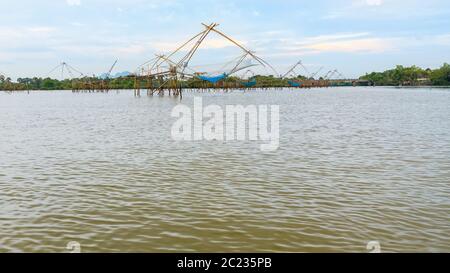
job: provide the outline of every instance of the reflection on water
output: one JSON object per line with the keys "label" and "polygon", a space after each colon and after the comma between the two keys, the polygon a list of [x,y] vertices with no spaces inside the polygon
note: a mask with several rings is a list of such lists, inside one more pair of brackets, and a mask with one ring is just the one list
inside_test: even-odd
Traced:
{"label": "reflection on water", "polygon": [[186,93],[182,102],[191,105],[194,95],[203,97],[204,104],[280,104],[280,149],[272,153],[263,153],[256,142],[175,142],[171,140],[170,129],[173,122],[169,112],[180,101],[168,97],[136,98],[128,91],[93,94],[75,94],[68,92],[0,93],[0,252],[16,251],[65,252],[68,241],[78,241],[85,252],[256,251],[321,252],[326,251],[349,252],[366,252],[366,243],[375,240],[381,243],[382,251],[450,251],[450,90],[403,90],[376,88],[331,89],[236,92],[222,94]]}

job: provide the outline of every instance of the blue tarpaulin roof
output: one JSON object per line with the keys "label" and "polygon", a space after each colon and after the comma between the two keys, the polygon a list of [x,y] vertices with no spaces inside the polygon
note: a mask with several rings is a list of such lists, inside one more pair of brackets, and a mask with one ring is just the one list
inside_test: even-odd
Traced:
{"label": "blue tarpaulin roof", "polygon": [[288,81],[289,85],[291,85],[293,87],[299,87],[303,84],[301,82],[291,81],[292,80]]}
{"label": "blue tarpaulin roof", "polygon": [[213,83],[216,83],[224,79],[228,76],[225,72],[224,74],[217,76],[210,77],[206,76],[199,75],[198,77],[199,79]]}
{"label": "blue tarpaulin roof", "polygon": [[257,84],[256,79],[252,79],[251,81],[241,83],[246,87],[252,87],[256,85]]}

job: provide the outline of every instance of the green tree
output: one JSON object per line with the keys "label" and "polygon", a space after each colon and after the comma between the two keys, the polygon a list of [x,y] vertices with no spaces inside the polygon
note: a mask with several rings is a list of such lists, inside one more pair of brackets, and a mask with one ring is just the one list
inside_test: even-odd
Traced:
{"label": "green tree", "polygon": [[435,70],[433,70],[430,74],[430,78],[433,85],[450,85],[450,65],[446,63],[440,68]]}

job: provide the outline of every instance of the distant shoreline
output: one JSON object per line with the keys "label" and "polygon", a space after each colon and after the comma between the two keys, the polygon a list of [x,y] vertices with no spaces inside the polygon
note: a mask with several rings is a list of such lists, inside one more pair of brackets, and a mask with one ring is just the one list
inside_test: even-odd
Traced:
{"label": "distant shoreline", "polygon": [[415,86],[387,86],[377,85],[372,87],[384,87],[388,88],[405,89],[450,89],[450,86]]}
{"label": "distant shoreline", "polygon": [[[373,89],[378,88],[401,89],[450,89],[450,86],[383,86],[380,85],[376,86],[339,86],[317,87],[308,88],[294,87],[266,87],[246,89],[240,88],[230,88],[226,89],[212,88],[209,90],[223,90],[227,91],[234,90],[245,91],[268,90],[282,90],[291,89],[304,90],[323,89],[327,89],[331,88],[335,89],[352,88],[362,88]],[[93,91],[79,90],[75,91],[70,89],[55,89],[51,90],[41,89],[33,89],[29,90],[0,90],[0,92],[10,93],[13,92],[17,93],[34,92],[61,92],[88,93],[98,93],[103,91]],[[111,89],[103,92],[121,91],[133,91],[133,88],[119,88],[115,89]],[[187,91],[204,90],[198,88],[188,88],[184,89]]]}

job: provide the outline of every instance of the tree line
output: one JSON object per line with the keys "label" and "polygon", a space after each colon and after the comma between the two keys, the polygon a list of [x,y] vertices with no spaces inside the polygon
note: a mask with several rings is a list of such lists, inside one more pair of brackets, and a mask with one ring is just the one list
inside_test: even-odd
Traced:
{"label": "tree line", "polygon": [[[80,78],[68,79],[60,80],[47,77],[48,78],[41,78],[37,77],[29,78],[18,78],[16,82],[12,82],[11,79],[0,75],[0,90],[71,90],[77,85],[81,83],[97,83],[103,80],[96,78]],[[134,79],[129,77],[120,77],[122,78],[109,79],[108,84],[111,89],[132,89],[134,86]]]}
{"label": "tree line", "polygon": [[[103,80],[96,78],[81,78],[59,80],[51,78],[40,78],[36,77],[30,78],[18,78],[16,82],[12,82],[10,78],[6,78],[0,75],[0,90],[72,90],[75,86],[79,86],[81,84],[89,85],[89,83],[96,84],[100,83],[102,81],[107,82],[109,89],[133,89],[135,86],[135,81],[134,77],[121,77],[107,80]],[[267,76],[257,75],[251,78],[257,81],[255,87],[268,87],[283,87],[288,86],[288,80],[279,78],[271,75]],[[185,79],[180,81],[181,86],[185,88],[196,88],[208,85],[209,84],[195,77],[193,78]],[[250,79],[241,79],[237,77],[232,76],[225,78],[224,82],[228,84],[234,83],[237,88]],[[306,78],[300,75],[294,79],[305,80]],[[141,86],[145,87],[147,83],[142,83]]]}
{"label": "tree line", "polygon": [[[382,72],[373,72],[360,77],[360,80],[369,81],[371,84],[379,86],[397,86],[401,85],[422,86],[432,85],[433,86],[450,86],[450,65],[447,62],[437,69],[423,69],[416,66],[406,67],[399,65],[392,69]],[[103,80],[96,78],[83,78],[58,80],[50,78],[41,78],[37,77],[29,78],[18,78],[17,82],[13,82],[11,78],[0,75],[0,90],[72,90],[77,84],[84,83],[97,83]],[[256,80],[256,87],[264,88],[267,87],[289,87],[288,80],[294,80],[303,81],[308,80],[306,76],[299,75],[295,78],[285,79],[271,75],[267,76],[257,75],[252,78]],[[135,79],[132,77],[121,77],[106,80],[110,89],[133,89],[135,85]],[[183,87],[194,88],[202,85],[202,80],[195,78],[180,81]],[[234,83],[238,84],[249,80],[240,79],[237,77],[232,76],[225,79],[227,83]]]}
{"label": "tree line", "polygon": [[448,63],[444,63],[440,68],[432,70],[428,68],[424,69],[416,66],[406,67],[399,65],[392,69],[382,72],[373,72],[360,77],[361,80],[366,80],[371,82],[375,85],[380,86],[398,86],[402,85],[419,86],[424,86],[428,85],[437,86],[450,86],[450,66]]}

